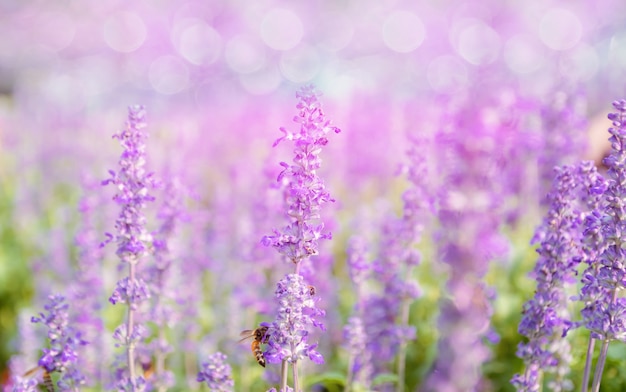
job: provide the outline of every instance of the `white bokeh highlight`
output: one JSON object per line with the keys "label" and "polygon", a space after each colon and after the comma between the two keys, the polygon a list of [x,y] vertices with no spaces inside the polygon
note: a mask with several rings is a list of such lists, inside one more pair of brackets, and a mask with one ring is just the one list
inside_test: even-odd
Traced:
{"label": "white bokeh highlight", "polygon": [[582,39],[582,25],[577,15],[570,11],[565,9],[554,8],[547,11],[541,19],[538,32],[540,39],[545,45],[554,50],[566,50],[575,46]]}
{"label": "white bokeh highlight", "polygon": [[303,37],[304,29],[302,22],[298,16],[292,11],[278,8],[271,10],[263,17],[260,28],[261,37],[264,43],[271,48],[277,50],[285,51],[293,48],[300,43]]}
{"label": "white bokeh highlight", "polygon": [[266,62],[265,46],[258,38],[247,35],[241,34],[230,39],[226,44],[224,51],[224,58],[227,65],[234,71],[238,73],[245,74],[252,73],[262,68]]}
{"label": "white bokeh highlight", "polygon": [[545,61],[544,47],[537,39],[529,35],[517,35],[510,38],[505,44],[503,50],[503,58],[508,68],[512,71],[518,74],[527,74],[539,70],[543,65]]}
{"label": "white bokeh highlight", "polygon": [[191,23],[180,31],[178,38],[178,51],[186,60],[195,65],[209,65],[218,60],[221,52],[222,44],[222,39],[219,33],[212,27],[203,21],[198,20],[194,23]]}
{"label": "white bokeh highlight", "polygon": [[501,45],[501,40],[499,34],[489,26],[480,20],[472,19],[466,21],[466,24],[461,28],[457,30],[458,37],[456,37],[456,49],[459,55],[468,62],[474,65],[484,65],[492,63],[497,60],[500,53]]}
{"label": "white bokeh highlight", "polygon": [[408,53],[413,51],[421,45],[425,37],[425,28],[420,18],[414,13],[407,11],[395,11],[386,17],[382,29],[383,40],[386,46],[393,51],[403,53]]}
{"label": "white bokeh highlight", "polygon": [[125,53],[133,52],[141,47],[147,38],[147,28],[142,18],[135,13],[127,11],[121,11],[109,16],[105,21],[103,25],[103,38],[106,44],[115,51]]}

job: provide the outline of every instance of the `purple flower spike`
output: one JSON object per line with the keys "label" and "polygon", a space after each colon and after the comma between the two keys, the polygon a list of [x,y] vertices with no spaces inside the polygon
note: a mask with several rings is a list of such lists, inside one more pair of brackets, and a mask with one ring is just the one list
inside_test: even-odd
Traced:
{"label": "purple flower spike", "polygon": [[44,324],[48,329],[49,348],[45,348],[42,355],[38,361],[38,365],[50,373],[55,372],[59,372],[63,373],[62,381],[65,385],[76,386],[76,387],[85,383],[85,378],[77,368],[78,364],[78,357],[77,350],[78,346],[87,344],[87,342],[83,341],[79,332],[75,331],[69,324],[69,317],[68,312],[69,306],[65,301],[65,297],[58,295],[50,295],[48,298],[49,302],[44,306],[46,313],[40,313],[39,317],[33,317],[31,322]]}
{"label": "purple flower spike", "polygon": [[619,316],[626,312],[626,301],[617,297],[616,292],[626,287],[626,251],[622,245],[626,238],[624,234],[624,226],[626,222],[626,209],[623,202],[626,192],[626,99],[612,103],[617,112],[607,115],[613,125],[609,130],[612,150],[609,156],[604,159],[604,163],[608,168],[608,179],[606,183],[598,180],[588,185],[590,199],[595,202],[595,209],[585,219],[585,237],[587,261],[589,265],[582,278],[583,283],[580,299],[585,302],[585,307],[581,312],[584,326],[590,330],[593,338],[607,341],[612,340],[623,340],[626,335],[626,327]]}
{"label": "purple flower spike", "polygon": [[103,182],[103,185],[114,184],[119,191],[113,198],[122,208],[116,223],[117,234],[115,238],[118,245],[117,254],[123,262],[136,263],[149,251],[146,244],[151,242],[151,237],[145,227],[145,217],[143,213],[146,203],[155,200],[148,192],[148,187],[154,185],[151,173],[146,173],[144,168],[145,162],[145,142],[147,135],[144,130],[146,126],[145,120],[146,112],[144,106],[131,106],[129,110],[128,120],[125,129],[114,135],[120,142],[124,150],[118,162],[120,168],[120,172],[109,171],[111,177]]}
{"label": "purple flower spike", "polygon": [[323,357],[315,349],[316,345],[307,343],[309,327],[317,327],[324,330],[323,324],[317,321],[317,317],[324,316],[324,312],[316,307],[317,298],[313,294],[309,285],[305,283],[303,277],[297,274],[289,274],[279,282],[275,293],[279,307],[277,318],[272,324],[268,332],[270,336],[268,349],[265,353],[266,360],[270,363],[278,363],[284,360],[293,363],[301,359],[308,358],[318,364],[323,363]]}
{"label": "purple flower spike", "polygon": [[115,239],[117,243],[117,254],[123,264],[127,265],[129,275],[119,280],[109,300],[113,304],[121,303],[127,305],[129,309],[125,324],[115,329],[114,337],[118,342],[116,346],[125,346],[126,367],[117,369],[119,382],[117,386],[118,390],[131,390],[135,392],[146,388],[146,381],[136,372],[136,347],[143,337],[145,328],[136,321],[139,304],[150,297],[149,289],[145,282],[137,276],[139,262],[151,251],[153,239],[146,227],[146,219],[143,211],[147,203],[155,199],[148,193],[148,188],[155,186],[151,173],[145,172],[146,152],[145,141],[148,137],[144,129],[146,112],[143,106],[131,106],[129,112],[126,127],[115,136],[124,148],[119,160],[119,172],[110,171],[111,177],[103,182],[104,185],[114,184],[119,192],[113,198],[121,208],[116,224],[117,235],[109,235],[110,240]]}
{"label": "purple flower spike", "polygon": [[299,100],[297,107],[300,111],[293,121],[300,124],[300,132],[292,133],[281,127],[284,136],[275,142],[274,146],[285,140],[293,141],[295,146],[293,164],[283,162],[279,164],[284,168],[278,177],[278,182],[286,183],[285,195],[287,206],[286,214],[290,223],[281,230],[274,230],[274,235],[264,237],[261,242],[267,246],[271,245],[291,261],[296,264],[312,255],[318,255],[318,239],[331,239],[331,234],[323,232],[323,224],[319,223],[321,205],[333,200],[316,172],[321,166],[320,151],[328,142],[326,135],[331,131],[338,133],[339,129],[331,125],[323,113],[318,97],[312,86],[308,86],[301,89],[296,95]]}
{"label": "purple flower spike", "polygon": [[231,374],[232,371],[230,366],[226,361],[227,357],[223,353],[219,352],[209,356],[206,362],[202,363],[202,368],[198,374],[197,379],[198,382],[206,382],[210,391],[223,392],[229,392],[233,391],[234,383]]}
{"label": "purple flower spike", "polygon": [[528,341],[519,344],[517,355],[525,361],[526,367],[525,373],[514,376],[512,383],[519,391],[538,390],[540,386],[538,372],[554,373],[553,390],[567,390],[571,385],[571,381],[562,376],[567,373],[571,358],[569,345],[563,338],[574,325],[568,311],[568,296],[565,290],[565,285],[575,283],[576,267],[582,260],[582,226],[584,214],[579,211],[584,198],[582,186],[590,182],[589,177],[597,173],[589,168],[589,164],[585,162],[578,166],[565,166],[557,168],[552,190],[546,199],[550,204],[550,208],[542,224],[537,230],[532,243],[540,243],[537,252],[540,256],[534,269],[533,274],[537,282],[536,295],[523,306],[523,317],[519,326],[519,333],[527,337]]}
{"label": "purple flower spike", "polygon": [[109,300],[112,304],[123,303],[121,304],[128,304],[136,310],[138,304],[149,298],[150,298],[150,292],[145,282],[141,279],[135,279],[132,283],[129,277],[126,277],[118,281],[115,289]]}

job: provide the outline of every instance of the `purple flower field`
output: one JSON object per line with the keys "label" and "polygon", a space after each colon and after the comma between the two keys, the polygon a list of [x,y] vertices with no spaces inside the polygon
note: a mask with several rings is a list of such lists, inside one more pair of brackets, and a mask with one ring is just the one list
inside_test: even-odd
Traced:
{"label": "purple flower field", "polygon": [[177,391],[306,392],[626,391],[626,233],[626,143],[626,2],[613,0],[599,2],[467,0],[188,1],[0,0],[0,388],[4,391]]}

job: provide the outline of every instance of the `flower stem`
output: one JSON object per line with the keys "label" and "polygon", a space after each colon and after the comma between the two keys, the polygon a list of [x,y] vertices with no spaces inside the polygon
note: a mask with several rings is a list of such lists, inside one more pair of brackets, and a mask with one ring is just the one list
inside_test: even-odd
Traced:
{"label": "flower stem", "polygon": [[346,377],[346,381],[345,392],[352,392],[352,387],[354,375],[354,373],[353,369],[355,360],[354,355],[351,354],[349,358],[348,365],[348,372]]}
{"label": "flower stem", "polygon": [[592,388],[592,392],[599,392],[602,377],[603,369],[605,364],[609,343],[609,339],[603,341],[601,350],[600,355],[596,364],[596,368],[595,370]]}
{"label": "flower stem", "polygon": [[590,336],[588,344],[587,354],[586,358],[585,367],[583,375],[582,386],[581,392],[587,392],[588,389],[589,379],[591,368],[592,357],[593,355],[595,343],[595,339]]}
{"label": "flower stem", "polygon": [[[133,391],[135,391],[135,380],[136,376],[135,371],[135,343],[132,338],[134,327],[134,318],[135,314],[134,307],[129,298],[128,308],[127,329],[127,354],[129,375],[132,385]],[[131,284],[135,281],[135,271],[136,267],[135,262],[131,261],[129,264],[129,276]]]}
{"label": "flower stem", "polygon": [[[406,353],[408,344],[406,339],[403,339],[399,347],[398,354],[397,372],[398,376],[398,381],[396,385],[396,392],[404,392],[405,381],[406,365]],[[400,325],[404,327],[409,325],[410,301],[404,300],[401,306]]]}
{"label": "flower stem", "polygon": [[294,392],[300,392],[298,375],[297,362],[294,362],[292,365],[293,380],[294,386]]}
{"label": "flower stem", "polygon": [[[608,350],[608,347],[610,340],[605,336],[598,359],[596,365],[592,387],[592,392],[599,392],[602,376],[603,370],[605,363]],[[615,287],[612,292],[611,304],[615,303],[617,296],[617,290]]]}
{"label": "flower stem", "polygon": [[288,368],[288,363],[286,360],[282,360],[281,367],[281,381],[279,391],[286,391],[287,389]]}

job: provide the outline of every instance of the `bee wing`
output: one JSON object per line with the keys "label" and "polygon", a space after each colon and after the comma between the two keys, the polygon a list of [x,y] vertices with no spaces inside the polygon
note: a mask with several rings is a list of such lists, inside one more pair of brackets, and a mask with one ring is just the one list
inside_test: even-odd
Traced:
{"label": "bee wing", "polygon": [[240,343],[250,338],[254,337],[255,333],[255,331],[253,330],[245,330],[240,333],[240,337],[243,337],[237,342]]}
{"label": "bee wing", "polygon": [[24,378],[28,378],[34,376],[38,371],[43,370],[40,366],[37,366],[25,372],[22,376]]}

